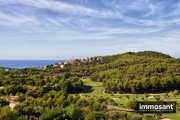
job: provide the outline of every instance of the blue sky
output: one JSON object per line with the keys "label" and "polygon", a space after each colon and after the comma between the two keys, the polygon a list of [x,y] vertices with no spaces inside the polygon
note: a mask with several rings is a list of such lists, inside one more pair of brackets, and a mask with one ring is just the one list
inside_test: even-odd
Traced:
{"label": "blue sky", "polygon": [[180,0],[0,0],[0,59],[66,59],[79,58],[88,56],[107,55],[131,51],[137,51],[150,50],[162,52],[169,54],[174,57],[180,57]]}

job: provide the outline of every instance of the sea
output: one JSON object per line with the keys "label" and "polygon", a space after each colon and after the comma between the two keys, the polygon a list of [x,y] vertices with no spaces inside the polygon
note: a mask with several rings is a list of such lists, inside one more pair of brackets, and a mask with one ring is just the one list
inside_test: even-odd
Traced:
{"label": "sea", "polygon": [[0,60],[0,67],[13,68],[19,68],[17,69],[26,68],[36,68],[45,67],[45,66],[60,62],[64,62],[68,60]]}

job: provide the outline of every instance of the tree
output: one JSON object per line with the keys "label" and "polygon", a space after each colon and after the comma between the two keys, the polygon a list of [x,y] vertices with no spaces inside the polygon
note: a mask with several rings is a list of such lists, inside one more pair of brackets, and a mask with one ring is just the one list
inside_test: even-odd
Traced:
{"label": "tree", "polygon": [[46,112],[41,115],[39,119],[40,120],[49,120],[58,119],[56,120],[60,119],[64,119],[63,113],[64,112],[59,109],[52,108],[47,110],[46,111]]}
{"label": "tree", "polygon": [[68,106],[66,109],[67,115],[70,119],[74,120],[78,120],[82,119],[83,116],[82,113],[79,108],[74,106],[75,105],[70,105],[72,106]]}
{"label": "tree", "polygon": [[15,110],[12,111],[10,108],[11,107],[5,106],[7,107],[2,107],[0,110],[0,120],[17,120],[18,116],[18,112]]}

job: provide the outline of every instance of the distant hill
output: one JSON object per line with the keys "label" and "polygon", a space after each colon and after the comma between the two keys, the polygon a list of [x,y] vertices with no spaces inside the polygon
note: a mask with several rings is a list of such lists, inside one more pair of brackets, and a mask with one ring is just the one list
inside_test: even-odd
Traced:
{"label": "distant hill", "polygon": [[168,58],[172,58],[172,57],[163,53],[152,51],[144,51],[142,52],[138,52],[134,54],[141,56],[153,57],[157,57]]}
{"label": "distant hill", "polygon": [[143,93],[150,92],[154,93],[170,91],[175,89],[179,89],[180,87],[180,59],[176,59],[171,57],[171,56],[158,52],[152,51],[146,51],[142,52],[128,52],[126,53],[109,56],[103,56],[93,57],[87,58],[83,60],[79,59],[72,61],[68,63],[67,64],[65,68],[72,73],[73,73],[77,76],[82,77],[86,77],[90,76],[94,81],[102,81],[106,92],[121,93]]}

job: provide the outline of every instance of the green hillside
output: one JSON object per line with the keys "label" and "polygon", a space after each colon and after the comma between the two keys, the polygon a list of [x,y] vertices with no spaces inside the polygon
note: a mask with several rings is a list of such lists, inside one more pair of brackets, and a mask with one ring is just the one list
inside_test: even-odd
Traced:
{"label": "green hillside", "polygon": [[[179,93],[180,83],[180,59],[173,58],[162,53],[147,51],[143,52],[136,52],[138,53],[131,52],[109,56],[101,56],[72,60],[67,62],[57,63],[53,65],[50,65],[44,68],[32,68],[20,69],[0,68],[0,120],[32,120],[36,119],[43,120],[98,120],[118,120],[122,117],[122,120],[157,120],[160,118],[167,117],[172,119],[170,120],[176,120],[179,118],[180,103],[179,99],[180,97]],[[155,114],[147,115],[139,115],[135,113],[133,108],[129,107],[132,102],[137,100],[177,100],[177,114],[164,114],[160,116]],[[177,119],[174,119],[174,115],[178,117]]]}
{"label": "green hillside", "polygon": [[125,92],[134,93],[142,93],[151,92],[156,93],[161,92],[165,92],[176,89],[180,88],[180,59],[171,58],[170,56],[161,53],[153,52],[139,52],[137,53],[128,53],[119,55],[104,57],[106,64],[98,65],[94,67],[90,68],[95,71],[92,73],[91,78],[95,81],[101,81],[104,83],[104,87],[107,93],[108,92],[114,92],[127,93]]}
{"label": "green hillside", "polygon": [[103,82],[103,85],[105,89],[105,92],[109,93],[113,92],[114,93],[155,93],[166,92],[180,88],[180,59],[173,58],[168,55],[162,53],[147,51],[143,51],[145,52],[136,52],[138,53],[130,52],[111,56],[99,57],[95,57],[89,58],[85,60],[77,60],[71,61],[71,63],[67,65],[66,69],[67,71],[71,71],[72,74],[79,77],[88,77],[90,76],[92,80],[96,81],[100,81]]}

